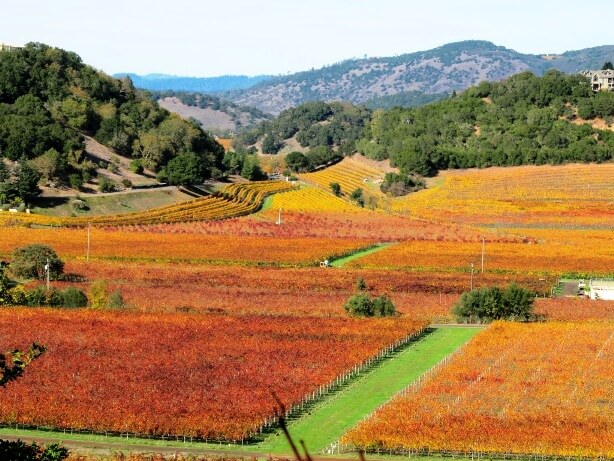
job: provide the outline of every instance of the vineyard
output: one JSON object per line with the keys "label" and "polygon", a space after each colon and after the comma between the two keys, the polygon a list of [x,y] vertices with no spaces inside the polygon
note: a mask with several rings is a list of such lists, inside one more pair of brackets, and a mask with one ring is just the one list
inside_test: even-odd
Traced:
{"label": "vineyard", "polygon": [[[211,196],[142,212],[92,217],[57,218],[23,213],[0,212],[0,260],[9,261],[14,248],[31,243],[50,244],[65,262],[66,279],[49,283],[58,290],[73,285],[89,295],[101,280],[108,293],[121,292],[125,310],[7,308],[0,311],[0,351],[37,342],[47,345],[47,352],[29,368],[23,378],[2,391],[0,423],[131,434],[168,435],[235,441],[246,439],[274,421],[271,387],[287,405],[301,405],[349,376],[384,349],[431,323],[455,323],[451,308],[468,289],[506,285],[512,282],[536,292],[535,313],[545,324],[495,324],[407,393],[352,430],[344,441],[350,445],[405,454],[488,453],[610,457],[600,446],[612,446],[611,376],[613,301],[547,297],[562,274],[610,275],[613,265],[611,164],[526,167],[447,172],[433,179],[429,189],[396,199],[385,197],[377,188],[384,171],[349,158],[334,166],[300,177],[311,185],[267,181],[230,185]],[[355,292],[358,279],[364,280],[369,297],[385,295],[393,302],[399,317],[357,320],[342,307]],[[346,198],[356,187],[375,198],[373,209],[357,207]],[[362,255],[338,268],[319,267],[320,261],[357,253]],[[360,250],[383,242],[388,246],[365,256]],[[333,196],[329,182],[340,182],[343,196]],[[428,354],[418,342],[414,354]],[[43,282],[30,281],[27,290]],[[485,269],[481,271],[483,241]]]}
{"label": "vineyard", "polygon": [[358,209],[342,199],[324,191],[318,188],[310,187],[277,194],[272,198],[271,207],[276,210],[281,208],[285,211],[304,212],[340,212],[359,213]]}
{"label": "vineyard", "polygon": [[[485,241],[485,268],[490,271],[510,271],[519,273],[554,274],[576,271],[582,273],[609,274],[614,266],[614,253],[603,251],[611,241],[612,231],[585,231],[581,233],[572,231],[545,231],[531,235],[549,237],[543,239],[505,242],[491,241],[489,235]],[[475,242],[426,241],[408,241],[395,245],[351,263],[352,267],[375,268],[427,268],[445,270],[455,269],[467,271],[473,263],[476,272],[481,269],[481,243]],[[583,244],[579,250],[577,243],[583,237]],[[558,239],[552,234],[558,234]]]}
{"label": "vineyard", "polygon": [[[158,234],[153,239],[150,233],[132,232],[130,227],[111,230],[103,228],[92,229],[90,233],[90,259],[116,259],[142,261],[171,260],[184,260],[202,263],[206,262],[215,263],[225,262],[232,263],[267,263],[273,265],[317,265],[318,261],[328,258],[334,255],[347,253],[370,244],[371,240],[357,239],[303,238],[297,237],[271,239],[257,236],[229,240],[225,235],[206,235]],[[65,257],[86,258],[88,233],[87,229],[57,228],[41,228],[10,227],[1,229],[0,254],[9,255],[12,249],[18,246],[30,243],[41,243],[50,245]]]}
{"label": "vineyard", "polygon": [[614,457],[614,417],[611,400],[614,390],[613,372],[614,336],[611,324],[534,324],[530,325],[497,323],[479,335],[432,378],[419,387],[411,388],[349,433],[344,441],[363,448],[393,450],[407,454],[408,450],[437,452],[531,454],[565,456]]}
{"label": "vineyard", "polygon": [[341,187],[341,194],[347,196],[357,189],[363,189],[364,194],[381,198],[384,195],[379,191],[379,187],[384,175],[382,171],[356,160],[349,158],[345,158],[340,162],[317,172],[307,173],[299,175],[300,179],[316,185],[330,192],[330,183],[338,183]]}
{"label": "vineyard", "polygon": [[527,227],[550,225],[599,226],[614,219],[612,204],[614,200],[614,163],[603,164],[516,167],[440,172],[441,180],[431,188],[392,201],[393,211],[440,221],[482,225],[517,225],[521,223]]}
{"label": "vineyard", "polygon": [[0,313],[0,351],[37,341],[46,345],[47,352],[28,373],[28,377],[4,390],[0,405],[0,419],[5,423],[118,432],[234,440],[248,437],[273,415],[274,402],[270,394],[272,388],[287,405],[298,404],[341,375],[345,375],[389,346],[419,331],[424,324],[407,320],[314,319],[310,317],[204,316],[189,316],[178,314],[145,314],[35,309],[3,309]]}
{"label": "vineyard", "polygon": [[0,223],[9,224],[32,224],[49,226],[82,227],[89,225],[97,226],[115,226],[138,225],[175,222],[219,220],[250,214],[256,211],[261,207],[263,199],[267,196],[274,193],[291,190],[293,187],[290,183],[274,181],[242,184],[232,184],[226,187],[216,194],[181,203],[150,209],[145,211],[112,215],[87,216],[77,217],[54,217],[31,214],[2,212],[0,216]]}
{"label": "vineyard", "polygon": [[[469,275],[461,277],[454,273],[387,271],[374,271],[310,268],[286,268],[282,270],[272,267],[212,266],[187,263],[173,263],[98,261],[94,264],[79,260],[67,262],[66,272],[80,274],[90,280],[104,279],[112,290],[120,290],[131,307],[147,312],[188,311],[196,313],[222,312],[230,315],[263,314],[273,315],[337,317],[347,315],[341,307],[352,293],[357,279],[363,276],[373,294],[388,294],[399,311],[410,318],[428,321],[451,322],[450,310],[460,294],[468,288],[470,282]],[[537,299],[535,311],[549,319],[569,320],[592,319],[614,319],[614,303],[606,302],[594,303],[589,300],[551,299]],[[488,273],[474,277],[474,287],[496,285],[503,286],[513,280],[538,292],[548,292],[557,278],[547,278],[541,281],[534,277]],[[89,282],[83,282],[83,288],[88,290]]]}

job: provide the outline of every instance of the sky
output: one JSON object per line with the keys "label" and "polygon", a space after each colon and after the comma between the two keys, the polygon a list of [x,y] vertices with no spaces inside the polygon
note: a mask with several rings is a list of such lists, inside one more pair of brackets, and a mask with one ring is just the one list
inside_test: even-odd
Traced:
{"label": "sky", "polygon": [[555,53],[614,43],[612,24],[614,0],[582,2],[575,0],[450,0],[428,1],[400,0],[174,0],[5,0],[0,7],[0,42],[17,46],[36,41],[76,52],[84,62],[108,73],[131,72],[139,74],[158,73],[187,76],[286,74],[320,67],[353,58],[391,56],[431,49],[451,42],[480,39],[521,52],[534,54]]}

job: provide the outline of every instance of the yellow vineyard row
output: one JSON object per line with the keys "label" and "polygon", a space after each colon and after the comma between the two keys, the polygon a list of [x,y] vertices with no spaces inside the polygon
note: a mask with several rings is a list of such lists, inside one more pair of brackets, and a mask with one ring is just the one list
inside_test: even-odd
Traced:
{"label": "yellow vineyard row", "polygon": [[329,191],[331,183],[336,182],[341,186],[341,192],[347,195],[351,194],[354,190],[359,189],[372,194],[382,195],[377,187],[371,187],[383,178],[383,173],[380,171],[355,160],[346,157],[344,160],[332,166],[320,171],[302,174],[299,177],[304,180],[317,185]]}

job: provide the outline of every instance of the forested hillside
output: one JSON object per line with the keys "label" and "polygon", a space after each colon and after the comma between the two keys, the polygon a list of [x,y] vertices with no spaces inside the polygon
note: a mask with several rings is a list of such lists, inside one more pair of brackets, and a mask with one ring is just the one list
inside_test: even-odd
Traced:
{"label": "forested hillside", "polygon": [[614,132],[610,130],[598,130],[586,123],[598,117],[604,126],[612,126],[614,114],[614,92],[592,93],[587,79],[577,75],[567,75],[557,71],[549,71],[541,78],[529,72],[520,73],[501,83],[486,82],[439,102],[413,109],[394,109],[375,112],[363,138],[356,143],[358,151],[373,159],[389,159],[404,172],[412,172],[428,176],[435,174],[439,169],[481,167],[497,165],[556,164],[567,162],[599,162],[612,160],[614,152]]}
{"label": "forested hillside", "polygon": [[160,108],[158,104],[136,90],[128,78],[114,79],[84,64],[76,54],[42,44],[32,43],[20,49],[0,52],[0,203],[29,200],[38,193],[37,183],[42,178],[50,184],[67,185],[78,188],[95,174],[96,166],[86,154],[84,148],[84,135],[89,135],[121,155],[131,157],[136,171],[144,167],[167,176],[170,170],[189,171],[193,178],[203,180],[222,169],[223,148],[196,125]]}
{"label": "forested hillside", "polygon": [[264,154],[276,154],[287,144],[290,139],[294,139],[302,148],[307,149],[322,147],[333,149],[341,154],[347,154],[355,152],[355,142],[362,137],[364,127],[370,118],[371,112],[366,108],[346,103],[336,102],[328,103],[318,101],[306,103],[300,106],[282,112],[275,120],[264,122],[254,129],[245,132],[238,136],[234,144],[240,148],[246,148],[259,143]]}

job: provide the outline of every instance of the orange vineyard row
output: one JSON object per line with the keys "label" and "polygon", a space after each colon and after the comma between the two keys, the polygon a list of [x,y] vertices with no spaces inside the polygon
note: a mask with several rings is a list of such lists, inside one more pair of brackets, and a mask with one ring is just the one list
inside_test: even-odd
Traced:
{"label": "orange vineyard row", "polygon": [[63,228],[50,228],[0,227],[0,254],[9,254],[18,246],[36,243],[51,245],[62,258],[82,258],[86,257],[88,234],[90,242],[90,258],[97,259],[172,260],[183,260],[197,262],[242,262],[278,264],[314,264],[331,256],[344,254],[369,245],[373,241],[364,239],[343,239],[290,237],[273,239],[259,236],[236,238],[232,239],[225,235],[177,234],[156,234],[154,239],[149,233],[132,232],[130,228],[120,228],[113,230],[94,228],[89,232],[85,229]]}
{"label": "orange vineyard row", "polygon": [[482,225],[527,224],[551,225],[596,226],[608,223],[611,228],[614,217],[614,163],[599,164],[574,164],[558,166],[529,166],[441,172],[429,189],[393,200],[392,210],[435,220]]}
{"label": "orange vineyard row", "polygon": [[270,391],[274,390],[286,405],[298,403],[305,397],[362,362],[377,355],[379,351],[420,330],[424,323],[398,319],[321,319],[309,317],[198,316],[35,309],[4,309],[0,310],[0,350],[24,347],[35,341],[47,346],[47,352],[29,368],[23,378],[3,391],[0,401],[0,423],[162,435],[177,435],[238,440],[248,436],[267,418],[272,417],[275,406]]}
{"label": "orange vineyard row", "polygon": [[614,454],[614,416],[611,399],[614,394],[614,331],[611,323],[595,324],[528,324],[496,323],[479,335],[454,358],[420,388],[410,389],[406,395],[397,398],[349,433],[344,442],[371,449],[424,449],[443,451],[600,457],[611,458]]}

